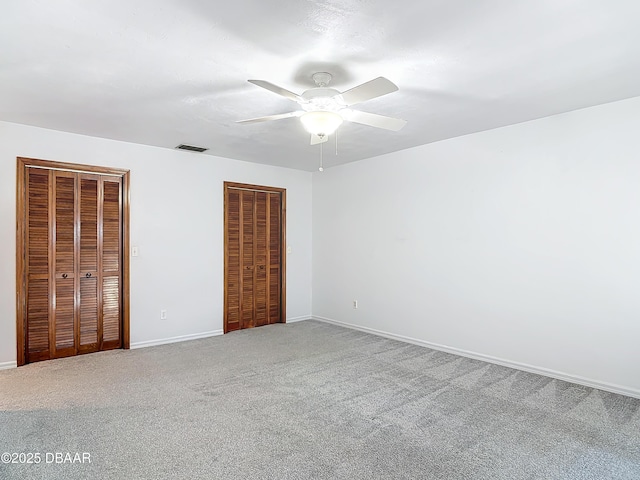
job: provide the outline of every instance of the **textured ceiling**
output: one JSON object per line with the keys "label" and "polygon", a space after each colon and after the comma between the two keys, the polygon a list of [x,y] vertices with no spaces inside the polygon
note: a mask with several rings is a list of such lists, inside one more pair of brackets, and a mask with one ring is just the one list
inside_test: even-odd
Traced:
{"label": "textured ceiling", "polygon": [[181,143],[209,147],[207,154],[308,170],[317,169],[320,147],[311,145],[297,118],[245,125],[235,124],[236,120],[298,110],[295,103],[245,81],[262,78],[299,94],[313,85],[311,74],[324,70],[334,75],[331,86],[342,91],[382,75],[399,85],[400,91],[358,105],[360,110],[407,119],[408,125],[397,133],[345,122],[339,129],[337,157],[333,138],[324,148],[324,166],[340,164],[474,132],[640,95],[640,3],[635,0],[493,0],[481,1],[297,0],[152,0],[4,0],[0,20],[0,120],[113,139],[171,148]]}

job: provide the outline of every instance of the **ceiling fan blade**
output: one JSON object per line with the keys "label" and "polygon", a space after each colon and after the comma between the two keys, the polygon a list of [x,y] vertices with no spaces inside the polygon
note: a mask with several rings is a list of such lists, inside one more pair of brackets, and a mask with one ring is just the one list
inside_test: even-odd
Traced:
{"label": "ceiling fan blade", "polygon": [[266,89],[272,92],[294,101],[302,103],[306,103],[304,99],[300,96],[290,91],[266,81],[262,80],[249,80],[247,81],[255,85]]}
{"label": "ceiling fan blade", "polygon": [[282,114],[272,115],[243,120],[237,121],[235,122],[238,123],[245,124],[262,122],[276,120],[287,118],[300,116],[304,112],[297,111],[293,112],[290,112]]}
{"label": "ceiling fan blade", "polygon": [[383,77],[378,77],[378,78],[362,84],[344,92],[341,94],[343,101],[347,106],[359,103],[397,91],[398,87],[394,83]]}
{"label": "ceiling fan blade", "polygon": [[327,142],[328,141],[328,137],[327,135],[321,136],[313,134],[311,134],[311,138],[310,145],[314,145]]}
{"label": "ceiling fan blade", "polygon": [[398,131],[404,127],[407,122],[404,120],[356,110],[346,110],[346,109],[340,112],[343,117],[348,121],[361,124],[384,129],[394,131]]}

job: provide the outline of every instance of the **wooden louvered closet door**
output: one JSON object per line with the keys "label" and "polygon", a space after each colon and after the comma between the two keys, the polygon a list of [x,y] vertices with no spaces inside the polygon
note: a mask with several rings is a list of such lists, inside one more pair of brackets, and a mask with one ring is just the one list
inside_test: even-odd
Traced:
{"label": "wooden louvered closet door", "polygon": [[285,193],[284,189],[230,183],[225,181],[224,191],[225,199],[225,281],[224,332],[276,323],[285,322],[284,281],[284,237]]}
{"label": "wooden louvered closet door", "polygon": [[24,174],[24,263],[24,309],[19,303],[18,336],[19,364],[104,350],[124,347],[123,328],[122,289],[123,279],[123,177],[26,166]]}

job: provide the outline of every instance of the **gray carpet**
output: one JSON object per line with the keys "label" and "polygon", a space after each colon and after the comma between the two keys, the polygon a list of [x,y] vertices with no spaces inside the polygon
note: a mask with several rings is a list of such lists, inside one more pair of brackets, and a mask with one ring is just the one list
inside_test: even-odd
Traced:
{"label": "gray carpet", "polygon": [[[396,479],[640,479],[640,400],[622,396],[313,321],[287,325],[274,325],[203,340],[130,351],[114,351],[35,364],[0,372],[0,452],[40,452],[40,464],[0,464],[0,479]],[[55,452],[66,453],[89,453],[91,463],[56,463]]]}

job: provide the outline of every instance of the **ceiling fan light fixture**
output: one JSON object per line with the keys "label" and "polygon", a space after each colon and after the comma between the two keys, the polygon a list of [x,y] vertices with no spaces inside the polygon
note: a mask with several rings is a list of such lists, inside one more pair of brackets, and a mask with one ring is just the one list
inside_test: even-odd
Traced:
{"label": "ceiling fan light fixture", "polygon": [[340,115],[334,112],[323,110],[319,110],[317,111],[310,111],[303,114],[300,119],[304,127],[309,133],[320,136],[332,135],[342,123],[343,119]]}

